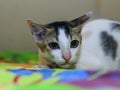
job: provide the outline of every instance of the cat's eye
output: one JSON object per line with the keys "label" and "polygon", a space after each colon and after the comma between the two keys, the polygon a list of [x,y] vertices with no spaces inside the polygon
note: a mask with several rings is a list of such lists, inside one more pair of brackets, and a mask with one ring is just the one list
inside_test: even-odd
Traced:
{"label": "cat's eye", "polygon": [[49,43],[48,45],[50,48],[56,50],[54,49],[59,49],[59,47],[58,43],[54,42]]}
{"label": "cat's eye", "polygon": [[71,41],[71,46],[69,47],[74,48],[78,47],[79,43],[79,41],[78,40],[75,40]]}

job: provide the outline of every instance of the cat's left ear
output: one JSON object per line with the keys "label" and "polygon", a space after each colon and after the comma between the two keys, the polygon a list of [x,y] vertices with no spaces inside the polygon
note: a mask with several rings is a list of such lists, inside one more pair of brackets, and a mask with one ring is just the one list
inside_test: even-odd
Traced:
{"label": "cat's left ear", "polygon": [[80,17],[70,21],[71,24],[73,28],[78,27],[78,26],[83,24],[84,23],[92,16],[92,12],[87,12],[87,13]]}
{"label": "cat's left ear", "polygon": [[44,25],[41,25],[36,23],[31,20],[27,20],[27,22],[31,30],[33,36],[36,41],[43,41],[45,37],[48,30],[46,29]]}

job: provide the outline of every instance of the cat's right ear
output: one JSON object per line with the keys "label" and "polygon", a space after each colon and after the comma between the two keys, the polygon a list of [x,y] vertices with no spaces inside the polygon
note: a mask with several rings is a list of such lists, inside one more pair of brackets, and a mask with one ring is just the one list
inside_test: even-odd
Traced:
{"label": "cat's right ear", "polygon": [[91,11],[89,12],[88,12],[82,16],[73,20],[70,21],[71,24],[73,28],[74,28],[85,23],[92,15],[92,11]]}
{"label": "cat's right ear", "polygon": [[27,22],[31,30],[32,34],[36,41],[40,41],[44,40],[46,33],[46,31],[44,25],[41,25],[36,23],[31,20],[27,20]]}
{"label": "cat's right ear", "polygon": [[75,19],[70,21],[71,26],[75,32],[80,33],[82,29],[81,29],[83,24],[92,16],[92,12],[87,12],[87,13],[78,18]]}

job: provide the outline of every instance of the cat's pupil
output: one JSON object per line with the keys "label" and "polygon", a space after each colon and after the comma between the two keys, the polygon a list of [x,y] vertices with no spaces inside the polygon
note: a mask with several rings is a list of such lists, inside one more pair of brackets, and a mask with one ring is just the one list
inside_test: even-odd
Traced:
{"label": "cat's pupil", "polygon": [[74,48],[78,47],[79,43],[79,41],[78,40],[75,40],[71,41],[71,46],[69,47]]}
{"label": "cat's pupil", "polygon": [[52,42],[47,45],[52,49],[59,49],[59,45],[55,42]]}

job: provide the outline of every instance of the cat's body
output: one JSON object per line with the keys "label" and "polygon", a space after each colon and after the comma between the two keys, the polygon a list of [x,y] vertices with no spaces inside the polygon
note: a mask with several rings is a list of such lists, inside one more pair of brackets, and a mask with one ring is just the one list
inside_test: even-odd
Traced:
{"label": "cat's body", "polygon": [[[120,58],[119,54],[120,50],[120,37],[119,39],[120,33],[120,23],[118,22],[107,20],[95,20],[88,23],[82,28],[82,24],[87,20],[88,20],[91,15],[91,13],[87,13],[79,18],[69,21],[56,22],[45,25],[42,25],[35,23],[30,20],[28,20],[28,23],[30,27],[34,38],[39,48],[40,62],[40,66],[46,66],[50,68],[65,68],[69,69],[73,68],[82,69],[110,69],[110,70],[119,68]],[[81,29],[82,31],[82,37],[81,34]],[[81,44],[82,41],[82,46]]]}
{"label": "cat's body", "polygon": [[78,63],[77,64],[77,68],[86,69],[106,69],[111,70],[120,69],[120,22],[109,20],[102,19],[98,19],[90,22],[85,25],[82,30],[82,45],[80,58]]}

